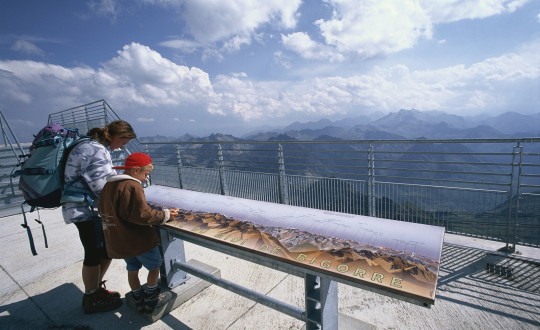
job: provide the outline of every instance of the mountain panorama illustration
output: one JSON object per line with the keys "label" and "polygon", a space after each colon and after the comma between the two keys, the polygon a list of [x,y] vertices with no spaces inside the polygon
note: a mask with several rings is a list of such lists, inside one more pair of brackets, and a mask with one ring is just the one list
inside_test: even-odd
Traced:
{"label": "mountain panorama illustration", "polygon": [[[294,228],[270,226],[227,216],[214,212],[194,211],[183,208],[182,198],[178,199],[178,203],[164,200],[151,194],[147,194],[148,202],[155,207],[180,208],[179,216],[164,226],[171,228],[251,251],[260,254],[266,254],[289,263],[300,264],[305,268],[311,268],[317,271],[373,287],[383,287],[387,290],[409,296],[419,296],[431,302],[434,302],[439,264],[439,260],[408,251],[403,251],[381,246],[372,245],[353,240],[325,236]],[[222,197],[218,195],[212,198]]]}

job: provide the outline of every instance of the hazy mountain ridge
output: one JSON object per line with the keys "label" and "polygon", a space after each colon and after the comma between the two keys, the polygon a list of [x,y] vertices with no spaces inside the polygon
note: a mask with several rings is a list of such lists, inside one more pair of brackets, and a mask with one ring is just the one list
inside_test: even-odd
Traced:
{"label": "hazy mountain ridge", "polygon": [[253,140],[260,141],[285,140],[323,140],[322,136],[329,139],[356,140],[406,139],[416,139],[420,138],[435,139],[494,138],[512,138],[535,137],[540,136],[540,113],[526,115],[514,112],[508,112],[492,117],[485,116],[467,117],[450,114],[440,111],[431,111],[407,110],[403,109],[397,112],[384,115],[378,113],[333,121],[326,119],[302,123],[296,122],[280,129],[259,131],[239,138],[229,134],[216,133],[206,137],[197,137],[186,134],[179,137],[169,137],[157,136],[140,138],[144,142],[185,142],[208,141],[208,142]]}
{"label": "hazy mountain ridge", "polygon": [[[188,135],[173,139],[169,142],[237,142],[226,147],[227,159],[240,160],[246,164],[257,164],[259,171],[263,168],[272,173],[277,169],[268,160],[268,154],[251,146],[247,147],[240,144],[245,141],[345,141],[345,143],[309,144],[283,144],[283,149],[292,161],[288,161],[287,168],[292,173],[304,175],[309,174],[331,172],[331,176],[349,178],[350,159],[355,158],[354,166],[368,167],[367,158],[358,160],[358,152],[367,153],[368,143],[362,143],[371,140],[478,139],[526,138],[540,136],[540,114],[525,115],[509,112],[496,117],[481,119],[475,116],[469,123],[467,118],[436,111],[400,110],[396,113],[391,113],[377,119],[370,123],[348,127],[335,126],[336,122],[324,120],[313,123],[314,128],[310,128],[310,123],[296,123],[280,131],[264,132],[243,138],[219,133],[203,137],[195,137]],[[458,146],[447,143],[396,143],[380,145],[377,150],[390,153],[384,155],[384,159],[400,161],[402,168],[411,170],[405,182],[414,183],[417,178],[464,180],[459,173],[479,171],[474,164],[491,163],[495,165],[486,165],[482,170],[494,173],[505,173],[509,171],[503,166],[494,163],[505,164],[509,161],[505,155],[495,156],[475,156],[476,152],[508,153],[508,146],[502,143],[487,145],[483,143],[462,144]],[[184,165],[193,166],[215,167],[217,163],[215,146],[209,144],[185,146],[182,161]],[[159,146],[159,154],[171,156],[160,160],[168,164],[177,164],[175,147],[171,144]],[[379,175],[397,177],[403,174],[389,168],[379,170]],[[538,127],[538,132],[519,132],[520,127],[529,128]],[[148,138],[147,142],[161,143],[166,137],[159,137]],[[507,134],[485,123],[489,120],[494,125],[511,134]],[[538,145],[532,145],[526,149],[530,152],[537,152]],[[504,182],[504,177],[490,177],[494,182]],[[410,154],[400,155],[395,152],[405,152]],[[293,159],[305,159],[302,163]],[[355,140],[361,143],[346,143]],[[314,157],[305,157],[316,154],[320,156]],[[330,157],[338,152],[340,156]],[[357,123],[352,118],[349,123]],[[320,128],[329,123],[334,124]],[[297,130],[287,128],[302,128]],[[425,174],[422,169],[428,170]]]}

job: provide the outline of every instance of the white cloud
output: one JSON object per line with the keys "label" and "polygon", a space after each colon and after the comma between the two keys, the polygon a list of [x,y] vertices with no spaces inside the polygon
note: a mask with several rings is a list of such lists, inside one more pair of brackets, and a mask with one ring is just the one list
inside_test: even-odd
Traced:
{"label": "white cloud", "polygon": [[[199,69],[176,65],[148,47],[133,43],[124,47],[117,56],[106,62],[98,69],[81,66],[71,68],[34,61],[0,61],[0,98],[7,104],[12,104],[17,107],[23,104],[34,105],[27,110],[33,113],[59,110],[101,99],[105,99],[115,105],[116,110],[129,111],[130,115],[145,118],[150,118],[148,111],[162,113],[161,110],[180,111],[203,108],[214,95],[208,74]],[[27,112],[28,117],[38,117]],[[143,113],[135,113],[137,109]]]}
{"label": "white cloud", "polygon": [[170,104],[175,105],[188,103],[193,104],[212,96],[213,92],[208,74],[197,68],[190,68],[178,65],[163,57],[158,53],[145,46],[135,43],[123,47],[116,57],[103,64],[102,68],[96,74],[100,91],[105,94],[113,92],[115,98],[120,98],[123,102],[151,106]]}
{"label": "white cloud", "polygon": [[274,62],[277,63],[283,67],[287,69],[291,69],[292,67],[292,65],[289,58],[288,58],[286,54],[285,54],[281,51],[275,51],[273,55]]}
{"label": "white cloud", "polygon": [[[26,89],[19,83],[19,79],[11,72],[2,70],[2,66],[3,67],[0,63],[0,98],[6,102],[11,101],[11,102],[27,104],[31,103],[32,97]],[[1,105],[5,107],[5,104]]]}
{"label": "white cloud", "polygon": [[[409,0],[405,1],[383,0],[325,0],[327,4],[331,5],[333,9],[332,17],[328,19],[320,19],[314,23],[319,27],[320,35],[309,35],[305,32],[294,32],[282,38],[285,48],[305,58],[311,59],[316,58],[321,60],[352,59],[364,59],[393,53],[412,48],[421,38],[432,39],[433,25],[468,19],[476,19],[513,12],[531,0],[482,0],[474,1],[452,0]],[[324,42],[315,42],[321,37]]]}
{"label": "white cloud", "polygon": [[98,15],[111,18],[113,21],[117,19],[119,7],[116,0],[92,0],[87,3],[88,7],[94,12]]}
{"label": "white cloud", "polygon": [[[0,61],[0,100],[18,107],[26,104],[33,114],[20,112],[26,118],[35,118],[37,112],[52,112],[103,98],[117,110],[124,111],[126,117],[136,118],[140,124],[169,126],[212,123],[216,127],[231,119],[253,123],[268,123],[280,118],[288,120],[304,120],[312,115],[318,117],[351,114],[360,109],[387,111],[395,111],[402,108],[413,108],[421,110],[441,110],[457,113],[480,112],[490,110],[496,111],[511,107],[514,96],[533,92],[540,75],[540,40],[524,46],[515,52],[484,60],[469,66],[459,65],[428,71],[415,71],[402,64],[389,67],[377,67],[365,74],[348,77],[332,77],[308,79],[294,82],[253,81],[243,72],[218,76],[211,82],[207,73],[199,69],[177,65],[146,46],[135,43],[124,46],[117,55],[97,69],[82,66],[70,68],[34,61]],[[178,121],[174,118],[190,118]]]}
{"label": "white cloud", "polygon": [[328,20],[320,20],[316,22],[326,43],[335,47],[338,52],[349,54],[363,58],[375,56],[379,54],[386,54],[412,47],[420,37],[431,38],[431,23],[427,14],[417,1],[368,0],[359,2],[354,0],[341,0],[332,2],[334,9],[334,16]]}
{"label": "white cloud", "polygon": [[514,12],[518,8],[531,1],[529,0],[480,0],[474,1],[452,0],[435,1],[429,0],[422,0],[421,5],[429,14],[433,23],[445,23],[457,21],[465,19],[475,19],[484,18],[496,15]]}
{"label": "white cloud", "polygon": [[33,43],[25,40],[18,40],[11,46],[11,50],[12,50],[26,54],[31,55],[44,56],[44,51]]}
{"label": "white cloud", "polygon": [[249,44],[251,39],[257,34],[257,30],[265,24],[274,24],[279,28],[293,28],[297,22],[297,12],[302,0],[278,0],[254,1],[230,0],[226,1],[218,0],[146,0],[146,2],[167,6],[172,6],[179,9],[179,13],[187,28],[188,33],[199,43],[209,45],[220,42],[224,43],[227,50],[235,49],[244,44]]}
{"label": "white cloud", "polygon": [[225,42],[222,48],[224,50],[229,53],[233,53],[240,50],[242,46],[251,44],[251,37],[249,36],[235,36]]}
{"label": "white cloud", "polygon": [[208,48],[204,48],[202,52],[202,57],[201,57],[203,61],[207,61],[214,60],[218,62],[220,62],[224,60],[224,56],[216,49],[209,47]]}
{"label": "white cloud", "polygon": [[[186,28],[187,33],[194,41],[188,42],[184,38],[162,42],[161,45],[190,53],[196,48],[204,48],[203,59],[223,59],[220,51],[232,53],[253,42],[266,27],[271,27],[270,33],[281,32],[284,48],[305,58],[335,62],[350,59],[361,60],[372,57],[383,56],[411,48],[421,39],[432,39],[433,25],[468,19],[479,19],[502,14],[511,13],[531,0],[480,0],[474,1],[452,0],[407,0],[403,1],[387,0],[322,0],[333,11],[329,19],[320,19],[311,23],[318,27],[318,31],[286,31],[296,28],[301,0],[274,0],[262,1],[240,0],[140,0],[146,3],[176,8]],[[305,6],[311,5],[306,1]]]}
{"label": "white cloud", "polygon": [[156,120],[153,118],[148,118],[141,117],[137,118],[137,121],[140,122],[153,122]]}
{"label": "white cloud", "polygon": [[300,4],[300,0],[271,0],[262,2],[234,0],[227,1],[215,0],[191,0],[187,1],[183,1],[183,18],[187,24],[190,31],[196,40],[202,40],[210,42],[220,41],[237,35],[244,36],[253,34],[257,28],[264,24],[271,22],[277,23],[285,28],[291,28],[295,26],[296,22],[295,13]]}
{"label": "white cloud", "polygon": [[[92,69],[83,67],[69,68],[40,62],[30,61],[0,61],[0,70],[3,70],[4,74],[0,75],[1,83],[5,88],[1,93],[3,99],[7,101],[14,98],[27,103],[39,102],[45,99],[50,100],[54,100],[53,103],[60,104],[65,100],[80,99],[81,94],[81,90],[88,90],[88,79],[91,78],[94,72]],[[9,82],[3,78],[9,77]]]}
{"label": "white cloud", "polygon": [[421,110],[439,110],[461,113],[504,110],[515,106],[512,102],[513,97],[521,93],[528,93],[540,77],[540,63],[537,55],[540,51],[540,42],[535,42],[522,48],[518,53],[512,53],[480,62],[467,67],[460,65],[428,71],[411,71],[407,66],[397,65],[387,68],[377,67],[367,74],[348,77],[338,77],[316,78],[295,83],[275,82],[254,82],[245,77],[231,76],[219,76],[214,83],[214,88],[220,95],[219,100],[211,104],[210,111],[225,116],[239,116],[248,121],[261,121],[287,117],[288,119],[317,114],[324,116],[348,113],[353,113],[359,109],[367,109],[383,111],[395,111],[402,108],[413,108]]}
{"label": "white cloud", "polygon": [[205,45],[198,42],[189,40],[181,39],[172,39],[170,40],[161,42],[159,45],[162,46],[181,50],[184,53],[192,53],[201,47],[204,47]]}
{"label": "white cloud", "polygon": [[305,59],[313,59],[328,60],[332,62],[341,61],[345,58],[337,52],[330,46],[313,41],[306,33],[300,32],[296,32],[288,35],[282,35],[282,41],[284,46],[288,49],[302,55]]}

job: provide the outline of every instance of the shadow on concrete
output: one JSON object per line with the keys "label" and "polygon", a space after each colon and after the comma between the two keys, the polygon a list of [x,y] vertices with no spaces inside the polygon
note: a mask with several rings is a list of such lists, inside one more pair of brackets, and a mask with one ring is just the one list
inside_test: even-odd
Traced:
{"label": "shadow on concrete", "polygon": [[[536,326],[540,326],[540,324],[530,311],[536,309],[540,300],[540,284],[536,279],[540,278],[540,266],[536,263],[530,261],[510,258],[480,250],[460,246],[444,245],[441,259],[440,276],[437,287],[440,292],[438,299],[453,302],[457,304],[467,306]],[[495,266],[507,269],[512,269],[511,276],[507,274],[493,273],[487,265]]]}
{"label": "shadow on concrete", "polygon": [[[465,277],[471,277],[481,282],[490,283],[494,285],[504,287],[536,294],[540,294],[540,282],[531,279],[540,278],[540,264],[529,260],[514,258],[510,258],[476,249],[459,246],[448,245],[444,244],[443,249],[440,271],[446,274],[440,278],[438,284],[443,285]],[[511,272],[498,273],[491,268],[489,272],[488,265],[495,267],[499,269],[511,270]]]}
{"label": "shadow on concrete", "polygon": [[[139,329],[152,323],[127,306],[123,297],[124,303],[120,308],[109,312],[85,315],[82,306],[82,292],[77,286],[71,283],[66,283],[40,294],[33,296],[22,296],[25,292],[21,291],[11,296],[6,298],[13,301],[17,300],[16,294],[20,294],[23,299],[15,302],[5,304],[0,307],[0,329],[78,329],[82,330],[97,329]],[[192,329],[169,314],[160,319],[172,329]]]}

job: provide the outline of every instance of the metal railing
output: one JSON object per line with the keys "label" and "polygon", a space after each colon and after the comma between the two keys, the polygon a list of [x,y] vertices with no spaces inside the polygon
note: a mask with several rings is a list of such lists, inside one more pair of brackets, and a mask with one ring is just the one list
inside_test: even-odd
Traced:
{"label": "metal railing", "polygon": [[[516,244],[540,247],[540,138],[515,139],[392,140],[308,141],[219,141],[218,135],[215,141],[162,143],[147,143],[143,146],[136,138],[127,145],[128,152],[145,151],[151,155],[156,166],[152,176],[153,183],[199,191],[265,201],[442,226],[446,227],[447,232],[484,238],[504,242],[508,250],[514,250]],[[50,114],[49,121],[76,128],[85,133],[89,128],[103,126],[119,117],[103,99],[95,102]],[[124,156],[116,155],[117,162]]]}
{"label": "metal railing", "polygon": [[3,142],[3,146],[10,149],[15,157],[17,159],[19,155],[25,153],[22,147],[8,122],[5,118],[0,108],[0,129],[2,136]]}
{"label": "metal railing", "polygon": [[[92,128],[105,126],[109,123],[120,118],[108,104],[105,100],[99,100],[90,103],[49,114],[48,123],[55,123],[63,125],[64,127],[75,128],[79,129],[80,133],[84,134]],[[126,153],[142,152],[142,148],[140,142],[136,139],[132,139],[125,147]],[[116,155],[115,159],[119,159],[123,157],[121,153]]]}
{"label": "metal railing", "polygon": [[153,183],[192,190],[292,205],[442,226],[446,227],[447,232],[484,238],[504,242],[509,250],[515,249],[516,244],[540,247],[540,138],[525,139],[400,140],[340,141],[248,141],[145,143],[145,149],[152,157],[156,166],[152,176]]}
{"label": "metal railing", "polygon": [[13,173],[21,163],[22,159],[18,156],[25,154],[25,146],[19,142],[14,132],[9,123],[4,116],[0,109],[0,129],[2,136],[2,145],[0,145],[0,217],[11,215],[20,212],[23,199],[22,193],[17,188],[18,182],[18,178],[14,178]]}

